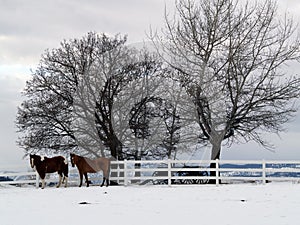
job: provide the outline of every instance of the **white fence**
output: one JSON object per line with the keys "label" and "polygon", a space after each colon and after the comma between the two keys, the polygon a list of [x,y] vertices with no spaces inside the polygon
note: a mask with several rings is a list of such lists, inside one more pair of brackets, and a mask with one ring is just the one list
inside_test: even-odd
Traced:
{"label": "white fence", "polygon": [[[193,183],[200,184],[205,184],[208,180],[213,180],[217,185],[221,183],[230,183],[238,181],[245,182],[260,182],[265,183],[273,181],[291,181],[300,182],[300,161],[279,161],[249,160],[197,160],[190,160],[186,161],[182,160],[141,161],[125,161],[127,160],[119,162],[120,166],[119,169],[112,170],[123,175],[119,177],[118,183],[123,183],[125,186],[133,183],[144,184],[148,183],[165,184],[171,185],[184,183],[189,184]],[[209,165],[214,162],[217,168],[210,168]],[[136,164],[140,164],[137,167]]]}
{"label": "white fence", "polygon": [[[291,161],[237,160],[214,160],[216,161],[190,160],[186,161],[182,160],[169,160],[135,161],[113,161],[111,171],[111,180],[121,185],[148,184],[166,184],[170,186],[178,184],[205,184],[211,180],[217,185],[221,183],[244,182],[259,182],[263,183],[275,181],[289,181],[300,182],[300,161]],[[15,185],[32,184],[39,187],[39,176],[34,172],[0,173],[0,178],[8,178],[11,180],[0,182],[0,184],[11,184]],[[72,168],[69,174],[69,183],[72,185],[78,185],[79,181],[78,173],[76,169]],[[101,174],[96,176],[89,174],[90,180],[98,185],[102,180]],[[58,178],[54,176],[46,178],[46,182],[57,182]],[[217,168],[210,168],[209,165],[214,162]]]}

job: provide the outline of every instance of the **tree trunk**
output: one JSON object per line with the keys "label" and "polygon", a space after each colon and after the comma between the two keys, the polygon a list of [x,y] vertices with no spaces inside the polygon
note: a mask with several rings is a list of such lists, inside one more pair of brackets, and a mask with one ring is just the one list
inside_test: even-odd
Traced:
{"label": "tree trunk", "polygon": [[[107,143],[108,146],[111,152],[111,155],[113,159],[117,161],[121,160],[125,160],[124,159],[122,152],[122,144],[117,137],[113,136],[110,139],[109,143]],[[113,164],[111,165],[111,169],[116,170],[119,168],[120,170],[124,169],[124,165],[121,163],[116,163],[118,164]],[[120,172],[118,175],[118,172],[111,172],[111,177],[114,178],[120,177],[121,179],[124,178],[124,172]],[[118,185],[118,182],[116,181],[110,181],[110,185]]]}
{"label": "tree trunk", "polygon": [[[215,160],[220,159],[221,148],[222,138],[218,137],[214,139],[211,142],[212,145],[211,160]],[[215,169],[216,167],[216,163],[211,163],[210,166],[211,169]],[[210,176],[216,176],[216,171],[210,171]],[[212,184],[216,184],[216,180],[215,179],[211,179],[209,183]]]}
{"label": "tree trunk", "polygon": [[[141,157],[138,151],[137,151],[135,156],[135,160],[138,161],[142,160],[141,159]],[[141,164],[139,163],[135,163],[134,167],[135,167],[136,170],[139,170],[141,168]],[[135,172],[134,176],[137,177],[141,177],[141,172],[139,171],[135,171]],[[132,180],[132,183],[138,183],[141,181],[139,180]]]}

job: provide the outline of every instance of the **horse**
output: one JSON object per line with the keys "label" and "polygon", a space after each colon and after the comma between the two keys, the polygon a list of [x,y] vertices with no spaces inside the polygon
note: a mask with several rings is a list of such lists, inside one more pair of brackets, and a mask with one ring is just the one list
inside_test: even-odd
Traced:
{"label": "horse", "polygon": [[[45,185],[45,177],[46,173],[51,173],[58,172],[59,176],[59,181],[56,188],[60,187],[61,183],[65,183],[65,187],[67,187],[68,173],[68,163],[66,158],[62,156],[58,156],[51,158],[35,155],[30,154],[30,163],[32,168],[36,167],[35,168],[39,175],[42,180],[42,189],[44,189]],[[63,181],[62,179],[63,176]]]}
{"label": "horse", "polygon": [[86,184],[87,188],[89,185],[88,177],[87,173],[96,173],[102,170],[103,172],[103,183],[102,181],[101,188],[104,184],[106,180],[106,186],[110,185],[109,184],[110,164],[110,160],[111,159],[102,157],[94,159],[93,160],[85,157],[79,156],[75,154],[71,153],[70,155],[72,167],[76,166],[79,172],[80,180],[79,188],[80,187],[82,186],[83,175],[85,176]]}

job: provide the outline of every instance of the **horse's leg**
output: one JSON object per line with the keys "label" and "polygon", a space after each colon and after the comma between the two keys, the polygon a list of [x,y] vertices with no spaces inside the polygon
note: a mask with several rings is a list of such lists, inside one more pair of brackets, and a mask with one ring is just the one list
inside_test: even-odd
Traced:
{"label": "horse's leg", "polygon": [[62,182],[62,173],[60,172],[58,172],[59,176],[59,181],[57,186],[55,187],[59,188]]}
{"label": "horse's leg", "polygon": [[106,173],[106,187],[110,186],[109,185],[109,179],[110,173],[110,169],[108,169]]}
{"label": "horse's leg", "polygon": [[45,179],[42,179],[42,187],[40,188],[44,189],[45,187]]}
{"label": "horse's leg", "polygon": [[68,177],[64,175],[63,180],[65,183],[65,187],[67,187],[68,183]]}
{"label": "horse's leg", "polygon": [[45,187],[45,176],[46,174],[45,173],[41,173],[40,176],[42,183],[42,187],[40,188],[44,189]]}
{"label": "horse's leg", "polygon": [[86,186],[89,187],[89,184],[88,177],[87,173],[84,173],[85,178],[86,182]]}
{"label": "horse's leg", "polygon": [[81,171],[79,174],[80,178],[80,182],[79,187],[81,187],[82,186],[83,174]]}
{"label": "horse's leg", "polygon": [[109,175],[106,179],[106,187],[110,186],[109,185]]}
{"label": "horse's leg", "polygon": [[66,184],[63,186],[67,187],[68,183],[68,176],[64,173],[63,172],[63,177],[62,184]]}
{"label": "horse's leg", "polygon": [[67,187],[68,183],[68,164],[66,164],[63,172],[64,177],[63,178],[63,184],[65,181],[65,187]]}
{"label": "horse's leg", "polygon": [[101,185],[101,188],[103,186],[106,180],[106,178],[107,177],[103,176],[103,181]]}
{"label": "horse's leg", "polygon": [[109,172],[105,172],[107,173],[103,172],[103,181],[101,185],[101,188],[104,184],[106,180],[106,187],[108,187],[109,183]]}

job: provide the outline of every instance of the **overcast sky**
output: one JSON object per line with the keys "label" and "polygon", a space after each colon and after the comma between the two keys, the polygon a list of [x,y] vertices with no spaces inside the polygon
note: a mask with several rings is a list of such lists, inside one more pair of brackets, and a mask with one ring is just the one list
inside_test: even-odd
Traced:
{"label": "overcast sky", "polygon": [[[14,122],[16,114],[17,106],[22,102],[20,93],[25,86],[26,80],[30,78],[30,70],[35,68],[39,61],[42,53],[47,49],[57,48],[63,39],[80,38],[89,31],[104,32],[113,35],[119,33],[123,35],[127,34],[129,43],[147,41],[147,34],[150,28],[158,29],[163,26],[164,8],[166,4],[170,12],[174,7],[174,0],[75,0],[0,0],[0,144],[0,169],[20,165],[27,166],[28,162],[22,159],[23,151],[16,144],[17,136]],[[281,134],[281,138],[274,135],[267,136],[276,145],[274,152],[267,151],[255,144],[236,145],[229,149],[224,148],[221,158],[228,159],[300,159],[300,115],[299,112],[293,123],[287,125],[288,132]],[[295,21],[299,23],[300,5],[300,0],[279,0],[281,10],[290,12],[294,17]],[[290,70],[299,74],[296,67]]]}

